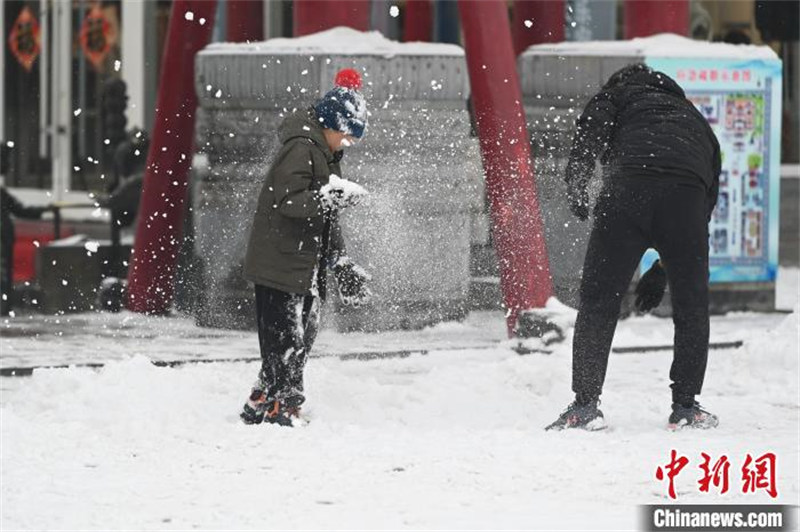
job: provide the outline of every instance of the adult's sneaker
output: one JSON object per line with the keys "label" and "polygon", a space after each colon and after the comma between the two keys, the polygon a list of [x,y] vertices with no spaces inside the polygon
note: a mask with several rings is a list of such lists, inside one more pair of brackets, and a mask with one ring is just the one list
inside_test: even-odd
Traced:
{"label": "adult's sneaker", "polygon": [[684,428],[691,428],[708,429],[718,427],[719,421],[717,416],[705,410],[696,401],[689,405],[683,405],[675,403],[672,404],[672,412],[668,421],[668,428],[671,430],[678,430]]}
{"label": "adult's sneaker", "polygon": [[607,427],[603,414],[598,408],[598,402],[594,401],[583,404],[573,401],[562,413],[556,421],[546,427],[545,430],[560,430],[576,428],[591,431],[603,430]]}

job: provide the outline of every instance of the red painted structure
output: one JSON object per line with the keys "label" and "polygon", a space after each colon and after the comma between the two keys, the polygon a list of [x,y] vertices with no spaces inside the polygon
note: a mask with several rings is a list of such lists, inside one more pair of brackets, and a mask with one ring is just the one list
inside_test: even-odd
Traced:
{"label": "red painted structure", "polygon": [[[36,277],[35,263],[37,249],[47,244],[55,239],[53,220],[26,220],[16,219],[15,224],[15,236],[13,252],[13,282],[17,283],[34,281]],[[61,225],[61,238],[75,235],[75,229],[69,225]]]}
{"label": "red painted structure", "polygon": [[459,0],[459,5],[470,81],[491,210],[492,233],[500,267],[501,287],[506,308],[509,334],[513,332],[519,311],[543,307],[553,291],[544,232],[536,191],[530,147],[506,6],[503,0]]}
{"label": "red painted structure", "polygon": [[431,40],[433,27],[433,7],[432,0],[407,0],[405,6],[403,40],[405,42],[419,41],[428,42]]}
{"label": "red painted structure", "polygon": [[135,244],[128,276],[128,308],[136,312],[163,313],[168,311],[172,302],[177,257],[182,240],[188,187],[188,174],[193,154],[194,120],[197,103],[194,87],[194,56],[210,41],[217,4],[216,0],[173,0],[160,76],[155,122],[147,162],[135,238]]}
{"label": "red painted structure", "polygon": [[370,0],[293,0],[294,11],[293,15],[294,21],[293,36],[301,36],[340,26],[345,26],[366,32],[370,26]]}
{"label": "red painted structure", "polygon": [[262,41],[264,38],[264,9],[266,0],[226,0],[226,41],[231,42]]}
{"label": "red painted structure", "polygon": [[512,20],[514,51],[518,55],[531,45],[563,41],[565,37],[565,0],[514,0]]}
{"label": "red painted structure", "polygon": [[689,14],[689,0],[625,0],[624,13],[625,39],[631,39],[637,37],[644,37],[655,34],[668,32],[683,35],[688,35],[690,19]]}

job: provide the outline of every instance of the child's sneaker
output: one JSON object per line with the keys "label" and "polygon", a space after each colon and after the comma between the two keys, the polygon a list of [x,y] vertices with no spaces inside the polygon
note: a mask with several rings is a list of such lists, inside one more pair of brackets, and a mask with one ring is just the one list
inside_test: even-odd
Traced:
{"label": "child's sneaker", "polygon": [[254,387],[240,415],[242,421],[246,424],[259,424],[263,422],[272,423],[284,426],[293,426],[293,420],[300,420],[300,406],[304,403],[305,398],[302,392],[294,388],[279,394],[277,398],[270,398],[258,382]]}
{"label": "child's sneaker", "polygon": [[602,411],[597,408],[598,402],[593,401],[583,405],[574,400],[559,417],[556,421],[546,427],[545,430],[562,430],[572,428],[578,428],[590,431],[604,430],[606,426]]}
{"label": "child's sneaker", "polygon": [[669,418],[668,427],[671,430],[676,430],[684,428],[693,428],[706,429],[718,427],[719,421],[717,416],[701,408],[699,403],[695,402],[688,406],[675,403],[672,404],[672,413]]}
{"label": "child's sneaker", "polygon": [[285,391],[276,394],[276,398],[284,405],[288,408],[299,408],[305,401],[305,397],[302,391],[298,388],[292,387]]}
{"label": "child's sneaker", "polygon": [[290,427],[298,425],[302,419],[300,416],[301,409],[299,404],[291,405],[281,401],[274,400],[267,403],[268,407],[263,418],[263,422],[276,424],[282,426],[288,426]]}
{"label": "child's sneaker", "polygon": [[265,415],[270,403],[268,402],[265,391],[258,388],[254,388],[251,393],[241,412],[240,417],[245,424],[260,424],[264,419]]}

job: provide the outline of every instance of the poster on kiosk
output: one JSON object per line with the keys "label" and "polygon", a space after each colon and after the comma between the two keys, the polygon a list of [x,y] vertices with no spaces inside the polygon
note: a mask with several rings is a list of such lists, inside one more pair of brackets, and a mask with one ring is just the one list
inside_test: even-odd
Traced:
{"label": "poster on kiosk", "polygon": [[[712,283],[775,282],[778,264],[778,252],[781,119],[782,63],[776,59],[716,59],[656,57],[645,59],[648,65],[669,75],[679,83],[688,97],[709,122],[720,143],[722,163],[718,201],[709,226],[710,279]],[[650,249],[643,260],[644,272],[657,257],[656,252]]]}

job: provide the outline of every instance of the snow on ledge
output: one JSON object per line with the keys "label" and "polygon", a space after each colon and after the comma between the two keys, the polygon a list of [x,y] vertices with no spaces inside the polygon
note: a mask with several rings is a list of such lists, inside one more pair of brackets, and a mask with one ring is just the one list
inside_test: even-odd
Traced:
{"label": "snow on ledge", "polygon": [[336,27],[331,29],[297,38],[276,38],[261,42],[245,43],[214,43],[205,48],[206,52],[216,53],[255,54],[304,54],[327,55],[375,55],[387,57],[398,56],[464,56],[464,50],[459,46],[451,44],[416,42],[403,43],[386,38],[378,31],[363,32],[347,27]]}
{"label": "snow on ledge", "polygon": [[664,33],[657,35],[629,40],[615,41],[567,42],[534,45],[526,49],[523,55],[541,55],[545,54],[566,55],[613,56],[658,57],[673,57],[746,59],[778,59],[777,55],[770,47],[763,45],[737,45],[725,43],[714,43],[694,40],[676,34]]}

